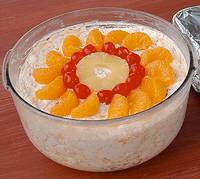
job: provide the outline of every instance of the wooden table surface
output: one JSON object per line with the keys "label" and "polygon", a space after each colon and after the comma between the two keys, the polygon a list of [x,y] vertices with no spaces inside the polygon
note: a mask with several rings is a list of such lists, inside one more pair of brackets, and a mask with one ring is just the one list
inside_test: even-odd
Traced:
{"label": "wooden table surface", "polygon": [[[200,95],[191,89],[185,121],[178,135],[168,148],[160,154],[149,161],[136,167],[120,171],[104,173],[85,172],[72,169],[62,166],[54,162],[47,158],[36,149],[29,140],[25,133],[19,118],[12,99],[10,93],[4,89],[1,80],[0,85],[0,172],[0,179],[27,179],[56,178],[79,179],[87,179],[92,178],[96,179],[107,178],[117,179],[142,178],[152,179],[163,178],[200,178]],[[37,24],[54,16],[74,10],[92,7],[104,6],[128,8],[144,11],[161,17],[170,22],[174,14],[181,9],[191,6],[198,5],[199,0],[115,0],[70,0],[66,1],[62,0],[4,0],[0,0],[0,54],[1,68],[6,52],[11,49],[21,36]]]}

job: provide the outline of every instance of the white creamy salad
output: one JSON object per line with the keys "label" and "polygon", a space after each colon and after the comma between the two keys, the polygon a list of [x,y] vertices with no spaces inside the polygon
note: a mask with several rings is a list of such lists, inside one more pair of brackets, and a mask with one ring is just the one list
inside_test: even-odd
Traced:
{"label": "white creamy salad", "polygon": [[[40,100],[35,98],[35,92],[45,86],[37,83],[32,76],[32,72],[37,68],[41,68],[48,67],[45,62],[46,62],[46,54],[51,50],[55,50],[62,53],[62,45],[64,38],[68,35],[75,35],[81,40],[83,48],[86,44],[86,39],[89,32],[94,29],[98,29],[100,31],[105,35],[109,32],[113,30],[121,30],[126,31],[130,33],[137,32],[143,32],[147,34],[152,39],[153,43],[152,47],[160,46],[164,47],[170,51],[173,57],[173,61],[171,64],[174,70],[175,74],[175,83],[167,88],[168,91],[167,96],[168,97],[177,90],[184,80],[187,74],[187,66],[184,58],[180,51],[173,41],[165,35],[153,29],[148,28],[144,26],[139,26],[135,24],[110,22],[90,22],[88,23],[75,25],[70,27],[64,28],[49,34],[48,34],[35,44],[28,55],[21,69],[18,81],[17,91],[23,99],[35,107],[45,112],[49,113],[50,109],[55,105],[58,100]],[[91,120],[100,119],[100,116],[106,116],[107,110],[107,105],[101,103],[99,108],[99,112],[95,115],[85,119]],[[142,51],[133,52],[140,55]]]}

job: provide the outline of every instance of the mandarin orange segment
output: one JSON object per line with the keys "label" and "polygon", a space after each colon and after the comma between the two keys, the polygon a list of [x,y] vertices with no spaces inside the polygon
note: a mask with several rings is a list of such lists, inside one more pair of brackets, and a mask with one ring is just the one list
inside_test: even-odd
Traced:
{"label": "mandarin orange segment", "polygon": [[57,68],[61,68],[59,69],[63,68],[63,66],[71,59],[63,57],[60,53],[54,50],[52,50],[50,51],[46,54],[46,64],[50,67]]}
{"label": "mandarin orange segment", "polygon": [[80,39],[76,36],[72,35],[67,35],[69,36],[66,36],[63,42],[62,49],[65,56],[71,56],[70,53],[71,55],[72,51],[77,50],[80,48],[81,44],[81,43]]}
{"label": "mandarin orange segment", "polygon": [[136,90],[132,90],[127,97],[127,98],[129,105],[129,112],[130,114],[134,114],[142,111],[147,109],[151,107],[151,101],[147,93],[144,92],[139,89],[134,89]]}
{"label": "mandarin orange segment", "polygon": [[75,95],[74,91],[73,91],[69,89],[67,89],[67,91],[62,95],[60,99],[63,101],[64,100],[70,97],[76,98],[75,97],[74,95]]}
{"label": "mandarin orange segment", "polygon": [[43,100],[54,100],[58,98],[63,95],[66,90],[66,89],[63,82],[63,77],[61,76],[59,76],[54,79],[56,80],[54,80],[45,86],[41,89],[36,91],[35,96],[36,94],[36,98]]}
{"label": "mandarin orange segment", "polygon": [[83,49],[78,46],[72,45],[68,45],[70,46],[62,46],[62,50],[64,55],[67,56],[73,56],[71,55],[75,52],[78,52],[83,51],[81,50]]}
{"label": "mandarin orange segment", "polygon": [[114,30],[110,31],[106,36],[105,35],[104,42],[111,42],[115,44],[121,44],[123,39],[129,34],[128,32],[120,30]]}
{"label": "mandarin orange segment", "polygon": [[112,100],[108,109],[108,119],[115,118],[124,117],[122,116],[127,116],[129,111],[129,105],[127,100],[126,97],[120,94],[115,94]]}
{"label": "mandarin orange segment", "polygon": [[69,35],[67,36],[66,36],[63,42],[63,46],[68,47],[66,46],[72,45],[77,46],[81,46],[81,42],[79,38],[77,36],[73,35]]}
{"label": "mandarin orange segment", "polygon": [[165,85],[162,81],[157,78],[153,77],[146,77],[148,78],[143,78],[141,85],[139,87],[143,92],[147,93],[153,105],[154,105],[160,102],[165,99],[165,98],[167,94],[167,90]]}
{"label": "mandarin orange segment", "polygon": [[97,51],[101,51],[103,43],[104,43],[104,35],[98,30],[91,30],[88,35],[87,39],[86,40],[86,44],[89,45],[87,44],[92,44],[96,47]]}
{"label": "mandarin orange segment", "polygon": [[79,102],[75,93],[71,90],[67,90],[63,95],[61,98],[61,101],[51,108],[50,113],[51,114],[58,116],[65,116],[71,113],[71,112],[74,108],[78,106]]}
{"label": "mandarin orange segment", "polygon": [[159,47],[161,46],[157,47],[156,47],[145,51],[141,53],[141,61],[140,63],[144,66],[148,65],[147,64],[156,60],[162,60],[167,62],[170,63],[173,61],[173,57],[169,50],[163,47]]}
{"label": "mandarin orange segment", "polygon": [[98,112],[99,106],[99,100],[97,94],[93,93],[91,94],[79,105],[72,110],[71,113],[72,118],[82,118],[89,117],[94,115]]}
{"label": "mandarin orange segment", "polygon": [[54,80],[57,76],[62,75],[61,70],[62,69],[56,68],[38,68],[33,71],[32,75],[37,83],[42,84],[47,84]]}
{"label": "mandarin orange segment", "polygon": [[130,50],[144,50],[148,48],[148,47],[152,45],[152,41],[150,37],[146,34],[142,32],[137,32],[129,34],[123,39],[123,40],[121,45],[126,47]]}
{"label": "mandarin orange segment", "polygon": [[157,77],[158,78],[165,83],[166,86],[169,86],[173,84],[175,79],[175,76],[174,71],[170,64],[168,62],[161,60],[158,60],[154,61],[150,63],[146,66],[146,75],[149,76]]}

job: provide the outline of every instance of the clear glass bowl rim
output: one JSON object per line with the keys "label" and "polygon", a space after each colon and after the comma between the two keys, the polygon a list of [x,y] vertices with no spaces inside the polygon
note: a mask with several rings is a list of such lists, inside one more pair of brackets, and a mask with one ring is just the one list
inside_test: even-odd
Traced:
{"label": "clear glass bowl rim", "polygon": [[[103,7],[99,7],[95,8],[91,8],[83,9],[65,13],[57,16],[55,16],[37,25],[24,34],[17,42],[14,46],[10,51],[9,57],[13,56],[12,55],[12,50],[13,52],[15,48],[17,48],[19,42],[25,38],[28,34],[44,24],[59,18],[63,16],[72,15],[76,15],[84,14],[88,13],[92,11],[105,12],[110,12],[108,13],[115,12],[136,13],[149,17],[156,20],[161,21],[178,33],[180,36],[187,45],[189,53],[190,53],[190,62],[188,70],[188,73],[185,79],[181,85],[173,94],[163,101],[144,111],[134,114],[120,118],[116,118],[111,120],[102,119],[98,120],[78,120],[69,118],[65,118],[57,116],[54,116],[50,114],[36,108],[24,100],[17,92],[12,85],[9,76],[9,72],[6,76],[7,83],[9,88],[6,89],[8,89],[20,100],[23,104],[24,105],[34,112],[45,117],[50,120],[54,120],[57,122],[65,123],[69,123],[83,125],[103,125],[118,124],[123,122],[127,122],[129,120],[134,120],[134,117],[137,118],[137,116],[148,113],[155,109],[164,105],[177,95],[179,94],[179,93],[184,87],[187,83],[191,76],[195,68],[193,64],[194,64],[194,54],[192,46],[189,40],[186,39],[177,28],[167,21],[159,17],[149,13],[137,10],[135,10],[124,8]],[[7,69],[6,71],[8,72],[9,61],[8,63]]]}

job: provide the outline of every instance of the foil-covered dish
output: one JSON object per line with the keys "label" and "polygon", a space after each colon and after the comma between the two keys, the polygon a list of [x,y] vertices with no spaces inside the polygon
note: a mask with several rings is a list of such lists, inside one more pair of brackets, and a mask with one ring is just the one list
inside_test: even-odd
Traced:
{"label": "foil-covered dish", "polygon": [[173,20],[173,25],[176,27],[185,35],[190,39],[192,44],[193,44],[194,48],[196,51],[197,61],[197,65],[196,70],[193,77],[192,81],[192,85],[195,90],[200,93],[200,6],[192,6],[194,7],[189,7],[181,10],[176,13],[173,17],[172,22]]}

